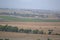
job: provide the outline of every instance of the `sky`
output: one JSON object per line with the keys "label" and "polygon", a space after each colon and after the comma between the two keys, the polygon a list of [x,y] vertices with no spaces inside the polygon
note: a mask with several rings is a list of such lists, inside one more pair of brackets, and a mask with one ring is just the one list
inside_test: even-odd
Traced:
{"label": "sky", "polygon": [[25,9],[38,9],[51,10],[60,10],[60,0],[0,0],[0,8],[12,8]]}

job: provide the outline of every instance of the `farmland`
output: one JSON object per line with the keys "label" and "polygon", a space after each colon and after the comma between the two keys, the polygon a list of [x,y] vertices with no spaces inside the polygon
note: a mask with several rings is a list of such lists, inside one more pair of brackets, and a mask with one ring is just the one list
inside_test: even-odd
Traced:
{"label": "farmland", "polygon": [[60,40],[60,36],[58,35],[47,35],[35,34],[30,34],[20,33],[8,32],[0,32],[0,38],[5,39],[6,38],[12,40],[39,40],[37,39],[43,40],[47,40],[49,38],[52,40]]}
{"label": "farmland", "polygon": [[[19,28],[20,30],[21,28],[25,29],[38,30],[36,29],[40,30],[44,30],[42,31],[46,34],[32,34],[24,33],[12,32],[0,31],[0,38],[4,39],[5,38],[12,40],[40,40],[38,39],[43,40],[48,40],[49,37],[51,40],[60,40],[60,35],[56,35],[56,34],[60,34],[60,16],[59,12],[58,14],[54,12],[48,11],[34,10],[18,10],[4,9],[0,9],[0,25],[6,26],[4,25],[6,25]],[[48,30],[53,30],[52,34],[50,35],[48,35]]]}
{"label": "farmland", "polygon": [[7,16],[3,15],[2,16],[0,15],[1,20],[0,18],[0,20],[3,21],[11,21],[22,22],[60,22],[60,20],[58,19],[54,20],[56,19],[40,19],[28,18],[19,18],[11,16]]}
{"label": "farmland", "polygon": [[[33,29],[33,30],[37,29],[42,30],[47,33],[48,31],[48,29],[53,29],[54,30],[53,34],[58,33],[60,33],[60,22],[0,22],[0,25],[6,25],[6,24],[11,26],[15,26],[19,28],[28,29]],[[39,39],[43,40],[47,40],[47,38],[51,38],[53,40],[60,40],[60,36],[58,35],[51,35],[45,34],[47,35],[43,34],[44,35],[40,34],[28,34],[22,33],[10,32],[0,32],[0,37],[3,38],[9,38],[11,40],[21,40],[19,39],[24,40],[29,40],[27,39],[31,40],[35,40]]]}

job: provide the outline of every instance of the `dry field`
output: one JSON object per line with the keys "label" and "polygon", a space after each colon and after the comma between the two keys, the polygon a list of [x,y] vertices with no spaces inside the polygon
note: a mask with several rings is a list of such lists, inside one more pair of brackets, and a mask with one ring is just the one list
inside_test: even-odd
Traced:
{"label": "dry field", "polygon": [[30,34],[20,33],[8,32],[0,32],[0,38],[4,38],[2,39],[7,38],[11,40],[37,40],[38,39],[43,40],[47,40],[49,38],[53,40],[60,40],[60,36],[56,35],[47,35],[35,34]]}
{"label": "dry field", "polygon": [[[19,28],[30,29],[34,30],[33,29],[45,30],[43,31],[47,33],[48,29],[53,29],[54,30],[53,33],[60,33],[60,22],[0,22],[0,25],[6,25],[7,24],[11,26],[17,26]],[[47,38],[51,38],[53,40],[60,40],[60,36],[58,35],[49,35],[45,34],[47,35],[35,34],[31,34],[19,33],[7,32],[0,32],[0,38],[8,38],[12,40],[35,40],[39,39],[43,40],[47,40]]]}
{"label": "dry field", "polygon": [[5,24],[12,26],[17,26],[19,28],[29,29],[33,29],[46,30],[47,31],[48,29],[52,29],[56,32],[59,32],[60,34],[60,22],[0,22],[0,25],[7,25]]}

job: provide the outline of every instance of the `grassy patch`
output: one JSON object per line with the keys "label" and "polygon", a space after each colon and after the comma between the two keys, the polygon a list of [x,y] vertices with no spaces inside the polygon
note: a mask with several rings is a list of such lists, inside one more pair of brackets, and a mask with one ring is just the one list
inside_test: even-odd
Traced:
{"label": "grassy patch", "polygon": [[23,22],[60,22],[60,20],[52,20],[54,19],[49,20],[37,19],[25,18],[18,18],[10,16],[0,16],[0,18],[4,19],[6,21],[12,21]]}

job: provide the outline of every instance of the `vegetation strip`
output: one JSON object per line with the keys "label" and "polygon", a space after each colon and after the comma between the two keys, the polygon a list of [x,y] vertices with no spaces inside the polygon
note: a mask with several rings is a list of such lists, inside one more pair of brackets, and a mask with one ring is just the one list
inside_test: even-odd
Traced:
{"label": "vegetation strip", "polygon": [[[18,27],[16,27],[5,25],[6,26],[0,25],[0,31],[12,32],[24,33],[33,34],[47,34],[42,30],[38,30],[26,29],[20,28],[22,29],[18,29]],[[54,30],[50,29],[49,31],[48,29],[48,35],[51,35]],[[56,35],[60,35],[60,34],[56,33],[58,34],[54,34]]]}
{"label": "vegetation strip", "polygon": [[20,18],[9,16],[0,16],[0,20],[3,21],[12,21],[23,22],[60,22],[60,20],[56,19],[58,20],[50,19],[38,19],[26,18]]}

